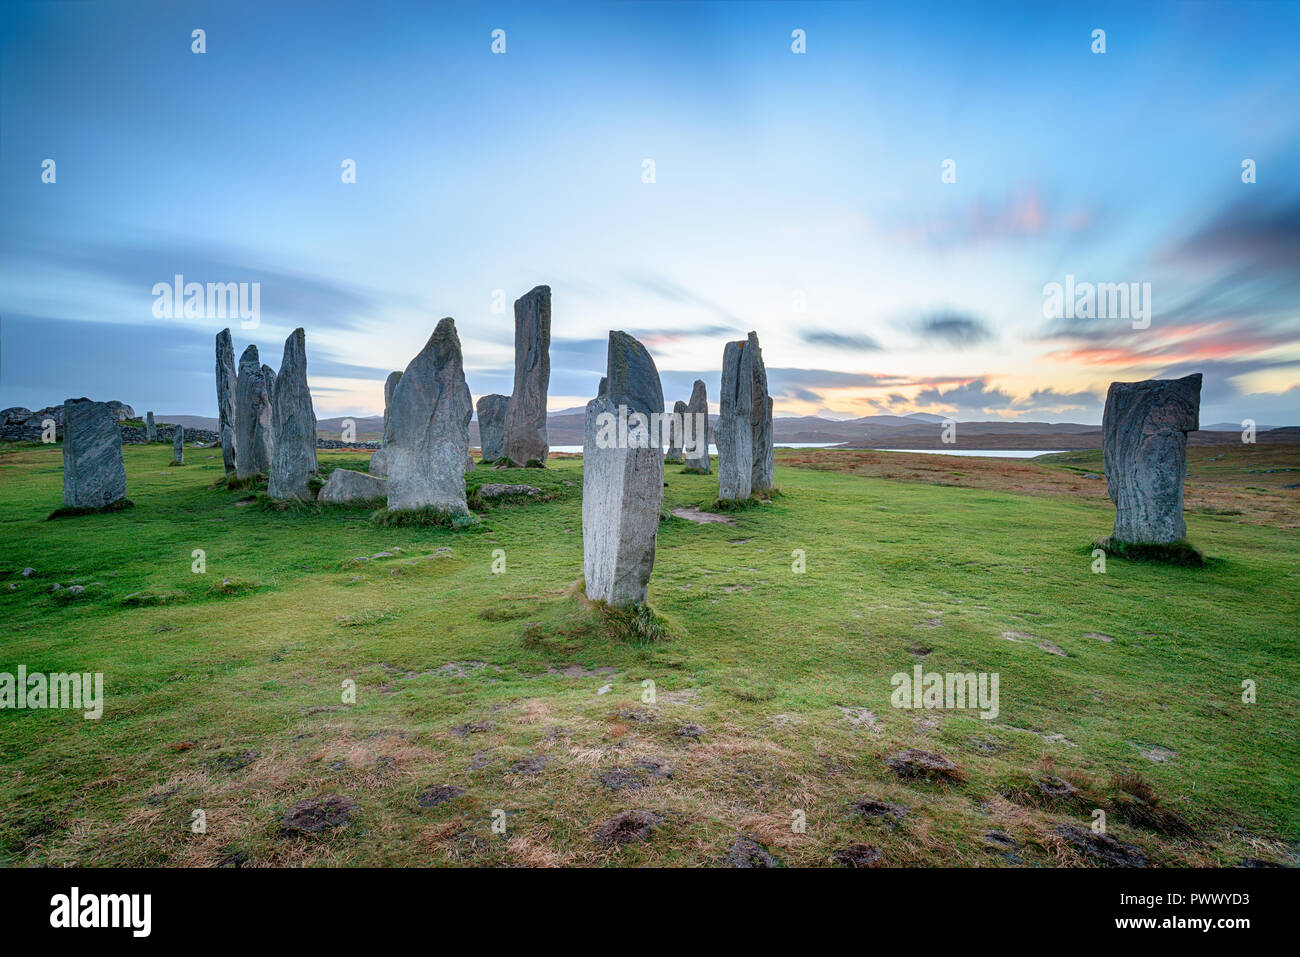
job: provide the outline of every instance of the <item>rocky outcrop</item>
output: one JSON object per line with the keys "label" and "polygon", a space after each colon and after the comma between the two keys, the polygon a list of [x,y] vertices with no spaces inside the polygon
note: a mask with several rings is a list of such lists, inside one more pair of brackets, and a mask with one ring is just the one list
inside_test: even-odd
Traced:
{"label": "rocky outcrop", "polygon": [[82,398],[69,400],[64,404],[65,426],[62,451],[64,469],[62,502],[66,508],[105,509],[126,498],[126,480],[121,441],[116,414],[109,404]]}
{"label": "rocky outcrop", "polygon": [[272,421],[273,435],[271,468],[269,472],[267,495],[276,500],[298,499],[307,500],[314,498],[309,481],[317,475],[316,440],[316,419],[307,380],[304,329],[298,328],[286,339],[281,366],[276,376],[272,397]]}
{"label": "rocky outcrop", "polygon": [[1126,543],[1166,544],[1182,540],[1186,535],[1183,505],[1186,465],[1187,433],[1198,430],[1202,375],[1194,374],[1178,379],[1112,383],[1108,390],[1103,419],[1103,453],[1108,494],[1116,506],[1113,538]]}
{"label": "rocky outcrop", "polygon": [[547,398],[550,371],[549,354],[551,318],[551,289],[543,285],[535,288],[515,302],[515,371],[513,391],[509,399],[506,416],[503,452],[516,466],[523,466],[533,462],[545,465],[549,450],[547,428]]}
{"label": "rocky outcrop", "polygon": [[[602,380],[601,393],[586,406],[582,502],[585,586],[588,597],[620,608],[645,603],[654,560],[663,492],[663,456],[658,437],[650,435],[649,416],[662,414],[664,404],[660,378],[652,358],[636,339],[617,330],[609,335],[606,378]],[[619,434],[620,406],[627,418],[626,434]]]}
{"label": "rocky outcrop", "polygon": [[469,424],[473,412],[471,397],[464,375],[460,342],[452,318],[443,318],[421,352],[408,365],[395,389],[384,446],[388,459],[388,509],[392,511],[431,508],[450,515],[468,515],[464,477],[469,445]]}

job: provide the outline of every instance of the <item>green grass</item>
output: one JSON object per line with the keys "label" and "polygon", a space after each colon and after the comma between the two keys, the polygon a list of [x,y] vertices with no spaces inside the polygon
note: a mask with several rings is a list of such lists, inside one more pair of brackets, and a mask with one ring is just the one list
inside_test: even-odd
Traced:
{"label": "green grass", "polygon": [[[1212,560],[1202,568],[1111,559],[1101,575],[1080,545],[1108,532],[1114,512],[1096,501],[900,482],[777,465],[782,495],[764,506],[727,513],[733,524],[662,520],[649,599],[654,619],[616,621],[582,597],[581,459],[553,456],[545,470],[475,470],[468,483],[515,482],[543,487],[547,500],[493,506],[472,527],[377,526],[367,505],[263,511],[247,489],[222,489],[220,450],[194,450],[189,469],[167,469],[170,447],[126,447],[130,510],[43,521],[60,500],[60,449],[29,445],[0,451],[0,672],[103,671],[105,716],[90,722],[77,711],[0,709],[0,864],[650,864],[718,864],[739,833],[754,837],[786,865],[830,865],[835,850],[856,842],[881,848],[884,865],[1011,865],[984,832],[1006,830],[1023,865],[1086,864],[1051,832],[1105,808],[1112,837],[1141,848],[1156,865],[1234,864],[1246,857],[1293,862],[1300,836],[1300,667],[1296,656],[1300,539],[1293,531],[1188,512],[1189,537]],[[1000,714],[891,708],[891,676],[920,664],[928,671],[1000,673]],[[296,800],[335,793],[358,805],[349,826],[318,837],[285,837],[279,820]],[[959,765],[956,784],[899,779],[883,762],[905,747],[940,753]],[[610,851],[593,839],[610,815],[633,807],[664,815],[649,841]],[[716,497],[716,477],[669,474],[665,506],[695,506]],[[850,806],[867,798],[907,807],[901,821],[869,819]],[[416,797],[441,784],[465,789],[455,800],[422,808]],[[614,791],[599,776],[624,769],[642,788]],[[1078,797],[1044,792],[1046,779],[1070,782]],[[671,778],[637,770],[637,760],[667,764]],[[58,598],[53,583],[86,585],[83,595]],[[490,828],[496,808],[508,812],[505,836]],[[193,810],[206,811],[207,833],[190,831]],[[1241,702],[1245,680],[1255,682],[1257,704]],[[321,452],[322,471],[351,455]],[[807,816],[803,833],[790,828],[795,810]]]}

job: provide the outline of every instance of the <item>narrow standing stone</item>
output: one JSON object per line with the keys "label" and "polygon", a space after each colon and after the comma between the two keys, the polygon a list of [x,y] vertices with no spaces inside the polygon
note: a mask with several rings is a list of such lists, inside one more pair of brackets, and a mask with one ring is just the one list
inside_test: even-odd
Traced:
{"label": "narrow standing stone", "polygon": [[369,474],[382,477],[387,476],[387,455],[384,448],[389,432],[390,415],[393,395],[402,375],[401,371],[393,371],[387,378],[384,387],[384,404],[383,433],[381,439],[381,447],[373,453],[368,468]]}
{"label": "narrow standing stone", "polygon": [[63,407],[63,505],[74,508],[106,508],[123,499],[126,493],[126,479],[118,421],[111,408],[105,403],[80,398],[67,400]]}
{"label": "narrow standing stone", "polygon": [[184,465],[184,428],[179,423],[173,427],[173,464],[178,465]]}
{"label": "narrow standing stone", "polygon": [[[621,608],[644,604],[653,567],[663,492],[663,456],[658,434],[651,436],[650,415],[661,415],[664,405],[661,383],[654,361],[639,341],[620,331],[610,332],[606,376],[599,395],[587,404],[584,433],[583,506],[584,577],[587,597]],[[626,435],[619,435],[620,411],[626,415]]]}
{"label": "narrow standing stone", "polygon": [[298,328],[286,339],[281,366],[275,380],[272,398],[273,450],[267,490],[271,498],[280,500],[293,499],[312,500],[314,495],[309,482],[318,472],[316,453],[317,424],[307,380],[304,329]]}
{"label": "narrow standing stone", "polygon": [[155,442],[158,438],[156,425],[153,411],[148,411],[146,417],[145,429],[147,442]]}
{"label": "narrow standing stone", "polygon": [[683,435],[684,417],[687,411],[687,404],[679,400],[674,403],[673,412],[670,419],[669,432],[669,446],[665,458],[665,463],[684,464],[683,443]]}
{"label": "narrow standing stone", "polygon": [[691,397],[687,405],[687,415],[691,416],[693,431],[697,444],[693,449],[688,439],[684,451],[685,466],[689,470],[706,474],[710,473],[710,462],[709,445],[710,441],[709,414],[706,387],[702,380],[695,380]]}
{"label": "narrow standing stone", "polygon": [[260,364],[257,347],[250,344],[240,358],[236,389],[236,432],[237,476],[242,479],[269,472],[272,457],[273,439],[271,393],[274,387],[274,372],[267,366]]}
{"label": "narrow standing stone", "polygon": [[443,318],[421,352],[408,365],[394,391],[386,445],[388,452],[388,509],[392,511],[431,508],[449,515],[468,515],[464,478],[469,445],[468,427],[474,410],[464,374],[461,347],[453,319]]}
{"label": "narrow standing stone", "polygon": [[752,378],[750,420],[752,434],[751,447],[753,458],[751,481],[751,492],[770,490],[774,487],[774,447],[772,429],[773,401],[769,393],[765,367],[756,333],[751,331],[748,336],[746,349],[750,352],[749,365]]}
{"label": "narrow standing stone", "polygon": [[518,467],[533,461],[545,466],[549,451],[547,427],[547,397],[550,370],[549,355],[551,315],[551,289],[543,284],[535,288],[515,302],[515,373],[513,391],[509,399],[505,423],[504,454]]}
{"label": "narrow standing stone", "polygon": [[218,430],[222,447],[222,455],[225,472],[230,474],[235,472],[237,458],[235,432],[236,426],[235,397],[237,376],[230,330],[226,328],[216,335],[216,386],[219,417]]}
{"label": "narrow standing stone", "polygon": [[476,405],[478,420],[481,452],[482,460],[486,463],[494,462],[504,457],[505,420],[509,403],[509,397],[497,394],[481,396]]}
{"label": "narrow standing stone", "polygon": [[741,500],[749,497],[752,490],[754,458],[753,451],[754,431],[751,424],[753,377],[749,359],[752,354],[745,341],[730,341],[724,348],[719,417],[717,427],[719,498],[723,500]]}
{"label": "narrow standing stone", "polygon": [[1202,375],[1194,374],[1179,379],[1110,383],[1103,416],[1104,463],[1108,494],[1117,507],[1113,533],[1116,540],[1128,543],[1167,544],[1185,539],[1186,529],[1183,511],[1187,433],[1199,429],[1199,410]]}

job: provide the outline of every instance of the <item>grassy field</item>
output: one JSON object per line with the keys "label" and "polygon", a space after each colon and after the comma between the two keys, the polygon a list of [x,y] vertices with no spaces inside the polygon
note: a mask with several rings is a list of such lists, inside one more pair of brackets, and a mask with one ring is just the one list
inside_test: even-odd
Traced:
{"label": "grassy field", "polygon": [[[847,856],[878,865],[1098,865],[1107,851],[1058,832],[1105,810],[1108,836],[1161,866],[1300,861],[1299,491],[1283,489],[1300,465],[1300,449],[1193,450],[1188,535],[1211,559],[1202,569],[1111,561],[1097,574],[1089,543],[1111,531],[1099,453],[1069,453],[1041,463],[805,450],[778,452],[779,498],[708,524],[665,516],[650,597],[674,635],[653,646],[618,641],[582,597],[581,458],[557,456],[548,470],[476,471],[469,480],[539,484],[548,500],[491,508],[472,529],[377,528],[365,507],[268,510],[246,493],[217,489],[219,451],[187,449],[188,466],[169,469],[170,446],[127,447],[129,511],[45,521],[60,499],[59,448],[24,446],[0,451],[0,672],[104,672],[105,712],[99,721],[70,710],[0,710],[0,863],[11,865],[697,865],[769,857],[784,866],[830,865]],[[999,673],[1000,714],[891,707],[891,676],[920,664],[926,671]],[[957,766],[949,781],[900,777],[885,761],[907,747],[941,754]],[[685,475],[669,465],[664,510],[709,504],[717,477]],[[339,812],[319,835],[285,831],[284,816],[297,802],[328,797]],[[603,840],[610,817],[635,809],[649,837],[620,846]],[[359,466],[354,453],[321,453],[322,466]],[[1257,702],[1242,703],[1245,680],[1255,682]]]}

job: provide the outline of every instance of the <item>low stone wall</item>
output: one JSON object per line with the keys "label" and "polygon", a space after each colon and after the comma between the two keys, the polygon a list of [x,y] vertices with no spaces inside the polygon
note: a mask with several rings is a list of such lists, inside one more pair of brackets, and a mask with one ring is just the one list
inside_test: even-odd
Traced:
{"label": "low stone wall", "polygon": [[[0,424],[0,442],[42,442],[42,426],[38,423],[23,422],[11,424]],[[379,447],[379,443],[368,442],[348,443],[337,440],[316,438],[316,448],[332,450],[345,449],[361,451],[376,451]],[[183,436],[187,444],[197,442],[212,446],[219,445],[220,437],[218,433],[208,430],[186,428]],[[123,443],[132,445],[146,444],[146,431],[144,427],[124,424],[119,425]],[[158,444],[172,445],[175,425],[159,423],[156,427]],[[61,422],[56,422],[55,433],[56,441],[61,441],[64,435]]]}

